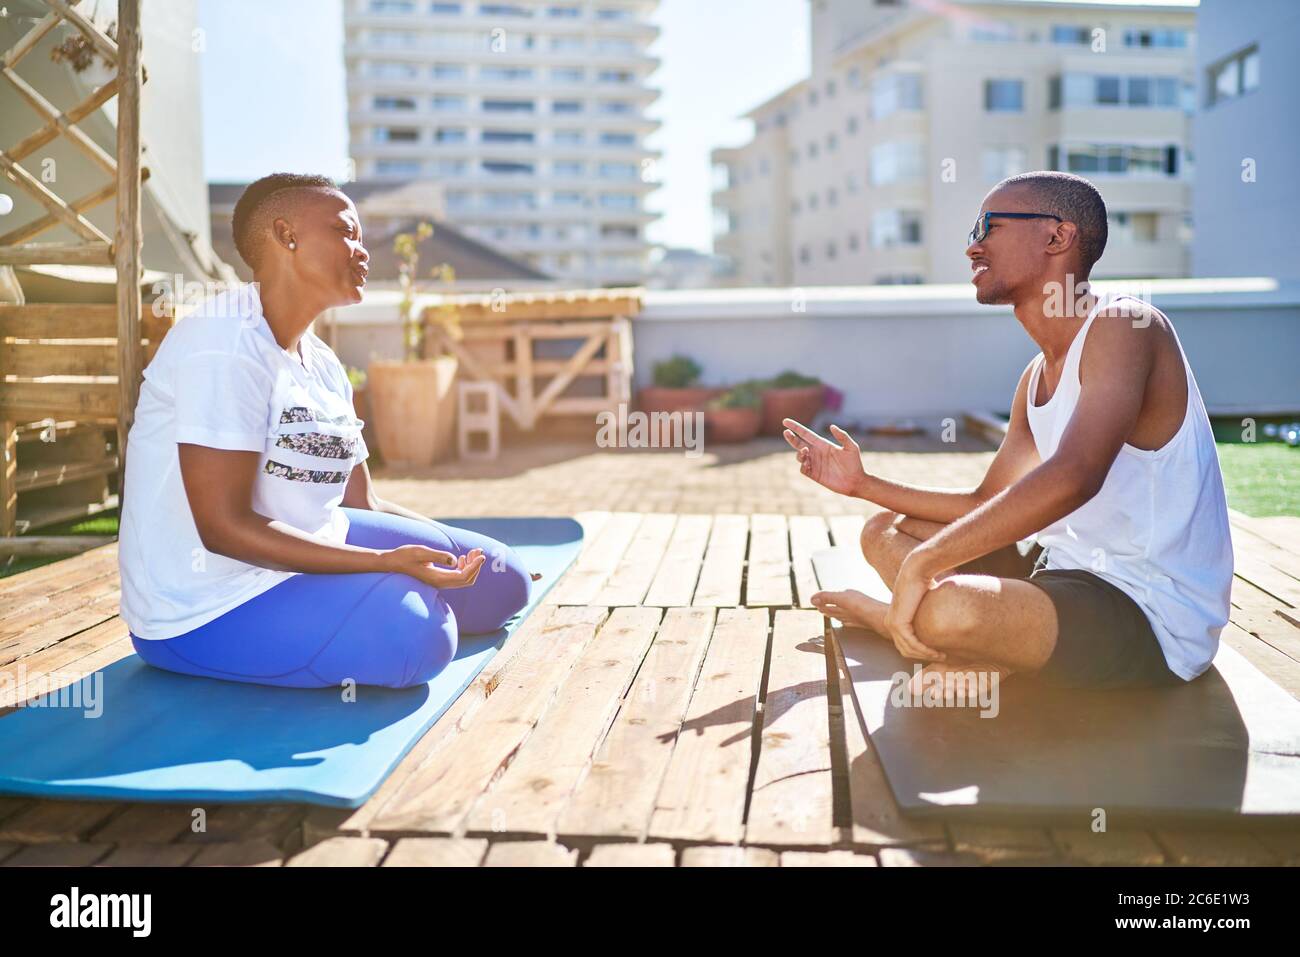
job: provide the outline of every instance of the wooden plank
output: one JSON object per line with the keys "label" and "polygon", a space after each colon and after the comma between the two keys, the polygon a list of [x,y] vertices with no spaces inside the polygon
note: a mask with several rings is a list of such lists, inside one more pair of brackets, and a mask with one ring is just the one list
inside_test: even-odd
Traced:
{"label": "wooden plank", "polygon": [[283,862],[283,853],[272,844],[264,840],[250,840],[225,843],[213,844],[202,847],[189,866],[280,867]]}
{"label": "wooden plank", "polygon": [[17,461],[18,439],[17,423],[13,420],[0,418],[0,537],[9,538],[15,536],[17,528]]}
{"label": "wooden plank", "polygon": [[662,612],[652,608],[616,608],[559,690],[556,700],[495,785],[478,801],[465,822],[467,832],[552,837],[559,817],[595,753],[654,638]]}
{"label": "wooden plank", "polygon": [[1245,517],[1230,513],[1230,518],[1234,549],[1248,548],[1269,564],[1294,579],[1300,580],[1300,555],[1287,546],[1284,540],[1285,536],[1280,530],[1270,531],[1250,521]]}
{"label": "wooden plank", "polygon": [[111,242],[86,243],[76,242],[72,243],[37,243],[0,246],[0,265],[36,265],[47,264],[70,265],[112,265],[113,259]]}
{"label": "wooden plank", "polygon": [[765,848],[732,846],[700,846],[685,848],[682,853],[681,867],[779,867],[779,857],[776,852]]}
{"label": "wooden plank", "polygon": [[[69,123],[76,123],[95,112],[117,93],[119,82],[116,74],[71,108],[64,111],[63,115]],[[40,128],[13,145],[7,152],[11,160],[18,161],[34,153],[46,144],[56,139],[62,132],[59,122],[47,122]],[[18,241],[7,238],[13,234],[6,234],[1,244],[6,245]],[[48,226],[43,224],[37,231],[43,231]],[[57,263],[61,260],[44,260],[44,262]],[[110,253],[108,257],[110,265],[112,257]]]}
{"label": "wooden plank", "polygon": [[119,488],[124,487],[129,432],[133,423],[143,374],[141,278],[143,274],[142,248],[143,244],[140,160],[141,87],[143,83],[140,22],[141,0],[118,0],[118,70],[119,88],[115,121],[117,132],[116,148],[117,184],[114,248],[117,277],[116,299],[117,311],[117,447],[120,451]]}
{"label": "wooden plank", "polygon": [[1087,827],[1074,828],[1056,828],[1050,832],[1055,843],[1068,860],[1088,864],[1106,866],[1123,866],[1130,865],[1151,866],[1164,864],[1164,853],[1148,831],[1134,829],[1115,829],[1096,833]]}
{"label": "wooden plank", "polygon": [[0,841],[12,841],[24,844],[49,843],[83,840],[111,817],[122,810],[122,804],[107,801],[59,800],[41,800],[35,801],[32,805],[0,822]]}
{"label": "wooden plank", "polygon": [[84,156],[110,176],[117,174],[114,160],[92,139],[56,108],[35,88],[8,66],[0,65],[0,75],[4,76],[28,106],[48,124],[55,125],[66,139],[80,150]]}
{"label": "wooden plank", "polygon": [[18,420],[29,416],[34,417],[62,414],[97,417],[116,415],[118,397],[116,382],[2,382],[0,386],[0,414],[6,418]]}
{"label": "wooden plank", "polygon": [[647,592],[663,559],[676,522],[676,515],[659,513],[645,515],[629,545],[603,587],[590,603],[610,607],[639,605]]}
{"label": "wooden plank", "polygon": [[110,574],[93,581],[36,609],[7,618],[0,626],[0,663],[6,663],[37,652],[59,641],[116,616],[120,597],[120,582],[116,576]]}
{"label": "wooden plank", "polygon": [[857,515],[839,515],[831,517],[827,520],[833,544],[837,546],[848,545],[859,546],[863,527],[865,524],[865,516]]}
{"label": "wooden plank", "polygon": [[112,818],[103,826],[90,835],[91,840],[103,843],[160,845],[171,844],[182,835],[190,832],[195,819],[193,808],[181,805],[148,803],[138,803],[126,806],[122,813]]}
{"label": "wooden plank", "polygon": [[[118,75],[129,74],[129,53],[120,47],[127,45],[127,39],[133,31],[138,31],[138,0],[119,0],[118,9],[119,17],[123,22],[119,22],[117,42],[106,36],[88,19],[73,8],[74,4],[64,0],[44,0],[47,6],[75,27],[95,49],[99,56],[111,66],[119,66]],[[137,13],[133,19],[127,19],[128,3],[137,4]]]}
{"label": "wooden plank", "polygon": [[643,601],[648,606],[669,607],[690,605],[696,589],[714,517],[707,515],[680,515],[677,519],[671,540]]}
{"label": "wooden plank", "polygon": [[383,862],[383,867],[478,867],[487,853],[488,841],[481,839],[433,838],[403,838],[395,843],[387,858]]}
{"label": "wooden plank", "polygon": [[748,539],[749,521],[746,515],[718,515],[714,518],[712,530],[702,565],[692,605],[704,607],[735,607],[740,606],[745,557]]}
{"label": "wooden plank", "polygon": [[604,526],[589,544],[585,540],[582,553],[543,601],[548,604],[561,605],[590,605],[614,572],[640,526],[644,516],[639,513],[617,513],[611,515]]}
{"label": "wooden plank", "polygon": [[619,844],[602,844],[595,847],[582,866],[587,867],[673,867],[675,863],[675,853],[672,845],[661,843],[647,844],[621,843]]}
{"label": "wooden plank", "polygon": [[976,854],[984,863],[997,864],[1028,861],[1032,859],[1045,860],[1056,857],[1056,847],[1045,828],[952,822],[949,826],[952,846],[956,852]]}
{"label": "wooden plank", "polygon": [[875,867],[878,863],[873,856],[844,850],[824,852],[786,851],[780,854],[780,867]]}
{"label": "wooden plank", "polygon": [[[232,844],[240,842],[261,841],[283,847],[299,834],[299,826],[305,811],[304,806],[280,805],[225,804],[207,807],[205,816],[196,818],[196,824],[178,839],[178,843],[201,844]],[[191,807],[201,807],[197,803]]]}
{"label": "wooden plank", "polygon": [[91,222],[71,208],[68,204],[4,152],[0,150],[0,170],[13,182],[39,203],[63,225],[69,228],[83,239],[93,242],[107,243],[110,239]]}
{"label": "wooden plank", "polygon": [[591,768],[560,817],[556,830],[562,836],[629,837],[639,839],[645,835],[655,804],[714,625],[714,613],[712,609],[671,608],[665,614],[656,637],[619,714],[595,756]]}
{"label": "wooden plank", "polygon": [[364,836],[380,811],[418,770],[437,758],[439,752],[469,726],[481,705],[493,694],[516,661],[523,660],[527,668],[529,648],[539,649],[542,656],[551,655],[549,640],[545,637],[554,609],[541,606],[533,611],[471,684],[412,749],[365,804],[354,811],[317,807],[310,810],[303,824],[303,837],[306,844],[337,835]]}
{"label": "wooden plank", "polygon": [[1233,538],[1235,574],[1247,580],[1291,608],[1300,608],[1300,581],[1274,564],[1278,556],[1286,556],[1289,560],[1289,553],[1270,544],[1259,540],[1240,530],[1234,530]]}
{"label": "wooden plank", "polygon": [[851,828],[848,836],[854,845],[874,848],[946,842],[943,826],[937,821],[912,822],[902,816],[889,786],[881,763],[869,741],[865,721],[852,690],[852,682],[837,639],[834,643],[839,666],[838,679],[840,688],[847,763],[846,776],[851,814]]}
{"label": "wooden plank", "polygon": [[0,62],[10,68],[14,67],[52,30],[61,22],[61,18],[55,13],[48,13],[37,24],[21,36],[0,58]]}
{"label": "wooden plank", "polygon": [[736,843],[743,834],[743,818],[755,741],[755,722],[768,639],[768,615],[763,609],[724,609],[718,613],[710,644],[656,802],[648,833],[651,839]]}
{"label": "wooden plank", "polygon": [[793,592],[791,584],[790,553],[788,526],[784,515],[756,514],[750,518],[750,539],[745,594],[746,607],[786,607],[793,604]]}
{"label": "wooden plank", "polygon": [[1221,634],[1222,641],[1239,653],[1267,677],[1294,697],[1300,699],[1300,663],[1288,657],[1273,647],[1245,632],[1234,623],[1229,622]]}
{"label": "wooden plank", "polygon": [[96,866],[105,867],[181,867],[188,866],[202,849],[195,846],[168,844],[133,844],[116,848],[109,856],[98,862]]}
{"label": "wooden plank", "polygon": [[5,859],[2,866],[7,867],[87,867],[95,864],[113,850],[112,845],[80,843],[49,843],[25,847],[16,854]]}
{"label": "wooden plank", "polygon": [[1281,613],[1283,606],[1277,600],[1242,578],[1234,576],[1232,587],[1232,606],[1230,619],[1243,630],[1270,645],[1294,660],[1300,661],[1300,628]]}
{"label": "wooden plank", "polygon": [[13,344],[0,344],[0,366],[8,376],[33,377],[58,375],[67,376],[116,376],[116,347],[111,344],[98,344],[55,342],[26,342]]}
{"label": "wooden plank", "polygon": [[[19,305],[0,303],[0,336],[31,340],[110,340],[117,338],[116,306],[93,303],[31,303]],[[150,339],[162,339],[172,324],[171,318],[153,316],[152,311],[143,318],[142,337]]]}
{"label": "wooden plank", "polygon": [[557,608],[543,635],[529,645],[513,663],[494,692],[482,706],[467,729],[453,739],[433,759],[409,777],[397,794],[381,809],[370,825],[373,833],[390,832],[440,834],[453,834],[481,793],[508,764],[550,706],[557,691],[605,619],[606,610],[594,608]]}
{"label": "wooden plank", "polygon": [[493,843],[482,866],[488,867],[576,867],[578,852],[547,841],[512,841]]}
{"label": "wooden plank", "polygon": [[293,856],[285,865],[289,867],[312,867],[331,866],[354,867],[377,867],[388,849],[388,843],[378,838],[336,837],[321,842]]}
{"label": "wooden plank", "polygon": [[969,867],[980,866],[984,863],[976,854],[952,852],[941,848],[919,848],[885,847],[879,853],[880,865],[888,867],[923,867],[930,866],[953,867],[962,866]]}
{"label": "wooden plank", "polygon": [[798,607],[811,608],[811,597],[819,588],[811,559],[812,554],[831,546],[829,530],[825,519],[819,516],[790,516],[789,521],[791,558]]}
{"label": "wooden plank", "polygon": [[1165,850],[1170,863],[1176,866],[1273,866],[1281,863],[1279,857],[1254,834],[1244,831],[1216,830],[1157,830],[1156,838]]}
{"label": "wooden plank", "polygon": [[760,745],[745,835],[747,844],[795,846],[830,845],[837,837],[833,815],[833,794],[827,666],[823,645],[824,618],[819,612],[791,609],[776,611]]}

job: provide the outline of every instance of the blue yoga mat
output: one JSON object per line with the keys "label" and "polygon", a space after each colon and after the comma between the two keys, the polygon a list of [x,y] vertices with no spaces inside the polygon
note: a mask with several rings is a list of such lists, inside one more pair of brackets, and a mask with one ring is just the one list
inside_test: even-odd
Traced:
{"label": "blue yoga mat", "polygon": [[462,636],[456,657],[443,672],[422,687],[403,689],[358,686],[354,702],[344,702],[338,689],[285,689],[181,675],[152,668],[134,654],[102,670],[98,699],[106,704],[98,717],[88,717],[86,708],[21,708],[0,721],[0,793],[66,798],[100,798],[136,801],[299,802],[338,807],[359,807],[485,666],[578,555],[582,541],[581,525],[568,518],[452,518],[439,521],[487,535],[512,546],[542,578],[534,584],[530,604],[495,635]]}

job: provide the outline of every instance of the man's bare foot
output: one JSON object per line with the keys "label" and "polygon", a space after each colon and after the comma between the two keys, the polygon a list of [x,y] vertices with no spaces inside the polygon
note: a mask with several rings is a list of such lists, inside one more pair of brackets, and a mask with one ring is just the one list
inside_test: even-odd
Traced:
{"label": "man's bare foot", "polygon": [[943,682],[944,700],[950,703],[959,696],[966,701],[977,700],[981,676],[985,682],[999,684],[1014,671],[1001,666],[971,662],[929,662],[909,680],[908,693],[918,697],[925,692],[927,683],[935,680],[929,675],[940,675]]}
{"label": "man's bare foot", "polygon": [[874,599],[857,590],[845,590],[841,591],[818,591],[810,599],[815,608],[827,616],[840,620],[846,624],[866,628],[883,635],[885,632],[884,621],[889,605]]}

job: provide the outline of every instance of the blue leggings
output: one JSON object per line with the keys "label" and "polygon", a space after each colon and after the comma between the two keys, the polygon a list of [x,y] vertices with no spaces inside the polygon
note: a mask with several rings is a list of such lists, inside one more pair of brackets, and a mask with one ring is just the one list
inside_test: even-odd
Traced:
{"label": "blue leggings", "polygon": [[391,514],[344,508],[351,524],[346,543],[380,550],[415,543],[461,555],[479,547],[487,558],[473,586],[442,591],[402,573],[297,574],[192,631],[169,639],[147,640],[131,635],[135,651],[149,664],[174,672],[243,682],[300,688],[340,686],[343,682],[399,688],[423,684],[443,670],[455,655],[459,632],[475,634],[496,632],[529,602],[531,578],[518,555],[504,544],[480,534],[440,524],[429,524]]}

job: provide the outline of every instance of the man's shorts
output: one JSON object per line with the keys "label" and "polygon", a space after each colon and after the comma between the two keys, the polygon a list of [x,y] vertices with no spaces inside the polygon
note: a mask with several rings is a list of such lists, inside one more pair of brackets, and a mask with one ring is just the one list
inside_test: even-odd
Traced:
{"label": "man's shorts", "polygon": [[1028,555],[1013,548],[964,565],[958,571],[1025,579],[1039,588],[1052,600],[1059,623],[1055,649],[1037,677],[1060,687],[1118,688],[1179,685],[1185,681],[1170,670],[1146,613],[1131,597],[1103,578],[1085,570],[1046,570],[1045,555],[1036,546]]}

